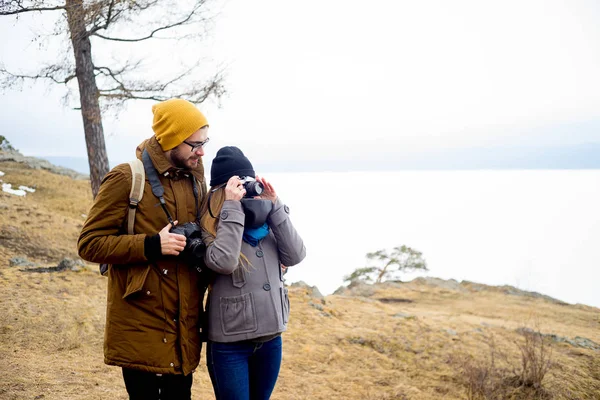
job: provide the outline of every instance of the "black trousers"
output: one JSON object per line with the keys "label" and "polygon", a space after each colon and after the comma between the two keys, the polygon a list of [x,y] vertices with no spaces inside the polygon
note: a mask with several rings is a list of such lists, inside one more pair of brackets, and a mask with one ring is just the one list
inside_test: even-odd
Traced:
{"label": "black trousers", "polygon": [[125,384],[130,400],[191,400],[191,388],[193,380],[193,376],[191,373],[187,376],[181,375],[173,375],[167,374],[159,375],[152,373],[125,368],[122,368],[123,376]]}

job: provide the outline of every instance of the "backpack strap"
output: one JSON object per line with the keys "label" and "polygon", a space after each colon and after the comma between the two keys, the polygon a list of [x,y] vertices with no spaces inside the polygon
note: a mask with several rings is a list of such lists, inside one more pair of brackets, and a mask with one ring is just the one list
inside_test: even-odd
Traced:
{"label": "backpack strap", "polygon": [[145,170],[142,160],[136,159],[129,162],[132,173],[132,180],[131,189],[129,197],[129,205],[127,226],[128,234],[132,235],[134,232],[135,215],[139,202],[142,200],[144,192],[145,174]]}

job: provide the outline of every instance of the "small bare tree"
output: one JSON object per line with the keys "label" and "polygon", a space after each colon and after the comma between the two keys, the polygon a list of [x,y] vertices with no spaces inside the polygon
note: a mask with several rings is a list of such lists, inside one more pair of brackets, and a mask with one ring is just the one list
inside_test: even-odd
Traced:
{"label": "small bare tree", "polygon": [[353,273],[343,279],[348,282],[359,280],[367,281],[368,282],[373,281],[379,283],[386,279],[397,279],[397,276],[402,272],[417,270],[428,271],[426,261],[422,258],[422,253],[405,245],[394,247],[390,253],[384,249],[373,252],[366,255],[367,259],[376,264],[376,265],[356,269]]}
{"label": "small bare tree", "polygon": [[[4,0],[0,0],[0,16],[18,16],[25,13],[61,12],[63,17],[58,20],[54,35],[67,36],[72,52],[68,51],[54,63],[43,66],[34,73],[15,73],[0,65],[0,73],[4,78],[0,85],[6,88],[27,80],[46,80],[54,83],[68,85],[73,79],[77,79],[81,114],[83,121],[90,172],[92,191],[95,198],[102,179],[109,170],[102,121],[102,112],[115,105],[121,105],[127,100],[140,99],[161,101],[173,97],[185,98],[194,103],[201,103],[212,95],[219,97],[224,93],[222,72],[218,71],[209,78],[202,81],[188,81],[200,67],[200,62],[186,66],[180,66],[171,76],[148,80],[141,78],[140,68],[142,61],[121,58],[129,51],[120,51],[117,60],[105,65],[94,62],[92,47],[93,41],[105,41],[121,45],[161,39],[171,40],[196,38],[204,32],[208,20],[205,14],[205,0]],[[125,30],[131,37],[122,36]],[[153,76],[161,76],[157,71]]]}

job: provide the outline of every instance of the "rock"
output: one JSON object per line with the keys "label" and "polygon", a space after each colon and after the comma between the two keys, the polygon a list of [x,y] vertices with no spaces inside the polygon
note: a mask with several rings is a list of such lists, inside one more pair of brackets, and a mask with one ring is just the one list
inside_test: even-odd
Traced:
{"label": "rock", "polygon": [[323,311],[323,306],[320,304],[316,304],[312,302],[309,302],[309,305],[316,309],[320,311]]}
{"label": "rock", "polygon": [[516,329],[516,332],[522,334],[533,334],[536,332],[532,329],[527,327],[521,327]]}
{"label": "rock", "polygon": [[60,261],[56,268],[57,271],[70,270],[76,272],[81,271],[82,268],[86,266],[84,262],[78,259],[74,260],[70,258],[64,258],[64,259]]}
{"label": "rock", "polygon": [[449,290],[462,292],[466,292],[466,289],[457,281],[453,279],[446,280],[438,278],[432,277],[419,277],[411,281],[411,283],[423,284],[424,285],[437,287]]}
{"label": "rock", "polygon": [[341,286],[332,293],[335,295],[343,295],[344,293],[347,289],[345,286]]}
{"label": "rock", "polygon": [[536,332],[530,328],[525,327],[521,327],[516,329],[517,332],[523,334],[537,334],[544,338],[551,340],[557,343],[567,343],[575,347],[585,348],[596,351],[600,351],[600,344],[597,343],[589,339],[583,337],[577,336],[573,339],[571,339],[553,334],[544,334],[540,332]]}
{"label": "rock", "polygon": [[85,268],[85,264],[82,260],[78,259],[65,258],[61,260],[57,266],[45,267],[37,267],[37,264],[28,265],[29,268],[19,270],[23,272],[34,273],[49,273],[54,272],[69,271],[78,272]]}
{"label": "rock", "polygon": [[335,291],[334,294],[339,295],[346,295],[366,297],[370,297],[375,294],[375,285],[366,283],[361,281],[353,281],[346,287],[342,286]]}
{"label": "rock", "polygon": [[600,350],[600,344],[596,343],[593,341],[589,339],[582,337],[577,336],[573,340],[569,341],[569,340],[566,341],[575,346],[589,349],[594,350]]}
{"label": "rock", "polygon": [[385,281],[379,284],[379,285],[383,287],[398,288],[402,288],[403,282],[402,282],[398,280],[388,280],[390,281]]}
{"label": "rock", "polygon": [[360,337],[353,337],[349,339],[349,343],[354,344],[358,344],[363,345],[367,342],[364,338]]}
{"label": "rock", "polygon": [[509,285],[495,286],[486,285],[464,280],[459,284],[466,289],[473,292],[488,291],[494,291],[503,293],[508,295],[515,296],[521,296],[526,297],[543,299],[556,304],[563,305],[570,305],[562,301],[540,293],[527,291],[519,289]]}
{"label": "rock", "polygon": [[412,319],[413,319],[417,318],[413,315],[404,313],[399,312],[401,313],[397,313],[392,316],[394,318]]}
{"label": "rock", "polygon": [[452,336],[456,336],[458,335],[457,332],[451,329],[445,329],[444,331],[450,335]]}
{"label": "rock", "polygon": [[35,263],[34,263],[23,257],[14,257],[9,260],[9,266],[12,267],[18,266],[19,267],[35,267],[39,265]]}
{"label": "rock", "polygon": [[307,292],[309,296],[313,298],[322,299],[323,304],[324,302],[324,297],[316,286],[311,286],[306,283],[303,281],[297,281],[299,282],[295,282],[290,285],[291,287],[295,287],[304,288]]}

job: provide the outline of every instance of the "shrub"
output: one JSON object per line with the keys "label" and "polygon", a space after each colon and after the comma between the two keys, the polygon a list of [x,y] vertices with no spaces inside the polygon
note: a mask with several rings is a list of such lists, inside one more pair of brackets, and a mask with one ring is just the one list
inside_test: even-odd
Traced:
{"label": "shrub", "polygon": [[461,374],[459,379],[466,389],[467,399],[472,400],[491,400],[512,399],[516,400],[535,399],[552,399],[551,393],[544,388],[544,378],[553,365],[551,348],[540,332],[535,332],[531,330],[522,330],[523,339],[515,342],[520,354],[519,362],[511,361],[506,353],[499,350],[494,341],[493,335],[488,338],[489,355],[483,359],[465,355],[460,355],[453,360],[457,363]]}
{"label": "shrub", "polygon": [[384,249],[369,253],[366,256],[368,260],[375,263],[375,265],[357,269],[351,274],[343,278],[346,282],[358,281],[374,282],[379,283],[386,279],[395,279],[400,272],[415,270],[428,270],[426,262],[423,258],[421,252],[405,245],[394,247],[390,253]]}

